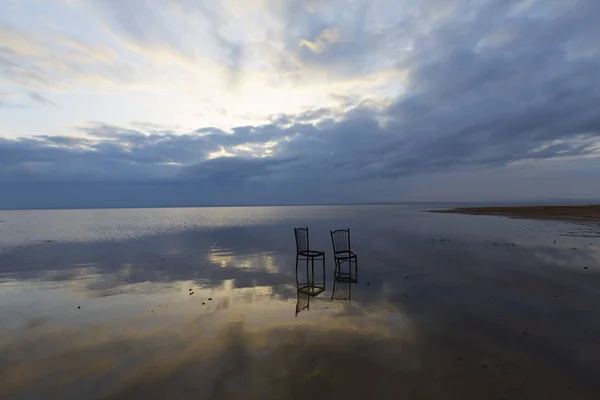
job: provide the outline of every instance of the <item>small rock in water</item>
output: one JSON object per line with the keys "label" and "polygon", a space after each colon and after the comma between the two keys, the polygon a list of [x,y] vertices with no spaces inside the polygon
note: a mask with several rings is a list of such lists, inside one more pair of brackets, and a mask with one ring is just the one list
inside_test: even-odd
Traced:
{"label": "small rock in water", "polygon": [[368,285],[370,285],[370,282],[365,283]]}
{"label": "small rock in water", "polygon": [[81,306],[78,306],[78,309],[81,309]]}
{"label": "small rock in water", "polygon": [[588,267],[586,266],[584,266],[584,269],[588,269]]}
{"label": "small rock in water", "polygon": [[205,305],[205,302],[203,302],[202,305]]}
{"label": "small rock in water", "polygon": [[410,277],[406,276],[405,277],[404,279],[408,279]]}

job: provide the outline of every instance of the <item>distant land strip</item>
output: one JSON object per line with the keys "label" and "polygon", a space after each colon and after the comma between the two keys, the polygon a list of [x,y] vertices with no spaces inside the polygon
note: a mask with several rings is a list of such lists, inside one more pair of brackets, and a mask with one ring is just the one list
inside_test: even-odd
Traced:
{"label": "distant land strip", "polygon": [[544,206],[540,205],[532,206],[507,206],[485,207],[465,207],[441,210],[429,210],[429,212],[440,213],[451,213],[477,215],[491,215],[518,218],[546,219],[561,220],[593,220],[600,221],[600,204],[594,204],[592,205],[567,205]]}

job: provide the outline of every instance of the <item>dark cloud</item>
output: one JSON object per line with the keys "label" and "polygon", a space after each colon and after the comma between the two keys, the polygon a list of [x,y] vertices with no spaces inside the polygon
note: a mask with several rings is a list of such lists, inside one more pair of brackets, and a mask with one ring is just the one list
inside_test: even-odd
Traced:
{"label": "dark cloud", "polygon": [[218,183],[222,182],[228,184],[237,183],[241,183],[246,180],[254,178],[267,179],[279,169],[285,168],[285,164],[289,164],[294,161],[293,159],[275,158],[257,158],[227,157],[220,157],[212,160],[207,160],[182,169],[181,176],[195,180],[206,180]]}

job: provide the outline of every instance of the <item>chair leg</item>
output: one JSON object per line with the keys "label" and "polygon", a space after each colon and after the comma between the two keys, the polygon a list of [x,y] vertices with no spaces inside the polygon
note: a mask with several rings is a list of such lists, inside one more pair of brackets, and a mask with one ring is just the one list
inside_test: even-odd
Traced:
{"label": "chair leg", "polygon": [[307,286],[310,287],[310,283],[309,266],[309,257],[307,257],[306,260],[306,272]]}
{"label": "chair leg", "polygon": [[325,257],[324,255],[322,259],[323,279],[323,290],[327,289],[326,288],[326,274],[325,261]]}
{"label": "chair leg", "polygon": [[296,269],[295,267],[296,275],[296,280],[297,286],[299,285],[298,272],[298,266],[299,258],[297,254],[296,259]]}
{"label": "chair leg", "polygon": [[311,257],[311,262],[312,280],[312,290],[311,288],[312,294],[314,294],[315,288],[315,280],[314,263],[314,257]]}
{"label": "chair leg", "polygon": [[351,294],[352,288],[352,284],[351,282],[347,285],[349,285],[349,293],[348,300],[350,303],[352,295]]}
{"label": "chair leg", "polygon": [[336,283],[336,279],[334,279],[333,284],[333,288],[331,298],[332,301],[334,298]]}

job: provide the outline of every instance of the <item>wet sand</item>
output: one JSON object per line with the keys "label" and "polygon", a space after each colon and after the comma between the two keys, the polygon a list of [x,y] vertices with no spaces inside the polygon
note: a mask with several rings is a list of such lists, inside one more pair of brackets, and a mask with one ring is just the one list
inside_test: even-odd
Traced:
{"label": "wet sand", "polygon": [[[561,221],[536,221],[521,219],[482,219],[464,215],[423,213],[418,209],[394,206],[292,208],[284,210],[226,210],[225,217],[214,218],[222,211],[198,210],[97,211],[92,213],[0,213],[12,236],[1,230],[0,279],[0,397],[14,399],[58,398],[141,399],[156,398],[243,399],[369,398],[392,399],[598,399],[600,383],[600,238],[577,235],[592,228]],[[292,227],[309,225],[312,248],[326,250],[327,288],[322,294],[309,298],[297,290]],[[332,286],[333,262],[328,228],[350,227],[359,263],[359,283]]]}
{"label": "wet sand", "polygon": [[477,207],[457,208],[446,210],[431,210],[431,212],[440,213],[452,213],[476,215],[494,215],[518,218],[530,218],[541,219],[564,220],[591,221],[600,221],[600,205],[595,204],[593,205],[575,205],[567,206],[563,205],[557,206],[512,206],[490,207]]}

